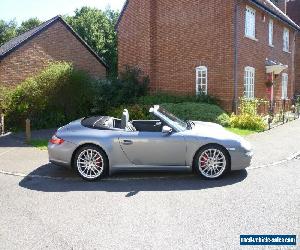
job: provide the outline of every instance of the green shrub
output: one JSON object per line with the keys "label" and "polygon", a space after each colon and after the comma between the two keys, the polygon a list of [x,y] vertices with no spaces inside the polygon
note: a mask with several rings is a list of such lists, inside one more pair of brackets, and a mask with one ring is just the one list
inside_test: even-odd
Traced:
{"label": "green shrub", "polygon": [[26,118],[31,118],[33,128],[43,128],[56,127],[66,122],[89,113],[92,106],[91,97],[93,93],[93,81],[86,73],[74,69],[71,64],[62,62],[50,64],[47,68],[37,75],[22,82],[16,88],[12,89],[6,94],[4,102],[7,123],[10,128],[22,128]]}
{"label": "green shrub", "polygon": [[162,104],[162,106],[175,115],[184,120],[195,120],[213,122],[218,122],[218,117],[225,113],[226,112],[219,107],[219,106],[211,104],[203,103],[197,103],[185,102],[183,103],[168,103]]}
{"label": "green shrub", "polygon": [[139,98],[138,103],[145,105],[156,105],[164,103],[176,103],[189,102],[193,103],[196,102],[213,104],[217,104],[217,99],[208,95],[181,95],[177,94],[161,93],[157,93],[149,95],[143,96]]}
{"label": "green shrub", "polygon": [[114,108],[112,108],[108,111],[108,115],[117,118],[121,118],[121,116],[123,112],[124,109],[127,109],[129,112],[130,116],[130,120],[146,120],[150,118],[149,107],[147,106],[139,105],[135,104],[137,105],[121,106]]}
{"label": "green shrub", "polygon": [[236,115],[232,114],[232,115],[230,118],[230,126],[234,128],[238,128],[243,129],[258,131],[263,131],[266,127],[266,125],[263,119],[259,115],[255,116],[248,114],[244,114]]}
{"label": "green shrub", "polygon": [[216,122],[224,127],[229,127],[230,125],[230,116],[228,114],[224,113],[219,116],[217,118]]}
{"label": "green shrub", "polygon": [[128,104],[132,104],[136,103],[139,97],[147,94],[148,90],[149,78],[143,74],[143,72],[137,68],[126,67],[125,71],[121,73],[119,78],[111,78],[103,80],[98,81],[95,87],[95,92],[93,102],[94,106],[93,113],[101,114],[106,112],[112,108],[117,107]]}
{"label": "green shrub", "polygon": [[257,110],[260,100],[256,99],[252,100],[248,100],[244,98],[240,98],[239,113],[238,115],[232,114],[230,118],[230,126],[234,128],[246,129],[250,130],[261,131],[265,130],[266,126],[266,124],[262,116],[258,115]]}
{"label": "green shrub", "polygon": [[127,67],[125,71],[121,73],[120,78],[112,78],[104,80],[96,80],[92,78],[87,74],[81,71],[74,69],[72,65],[64,62],[50,64],[45,70],[33,77],[27,79],[5,94],[4,99],[4,105],[8,127],[15,129],[23,128],[25,119],[29,117],[32,121],[32,127],[36,129],[56,127],[78,118],[95,114],[105,114],[113,107],[134,103],[141,95],[146,95],[148,90],[148,78],[143,76],[141,71],[137,69]]}
{"label": "green shrub", "polygon": [[[218,122],[222,119],[218,118],[222,116],[226,113],[221,108],[215,105],[204,103],[190,103],[187,102],[183,103],[169,103],[161,104],[161,106],[165,108],[170,112],[177,116],[183,120],[196,120],[214,122],[220,123]],[[130,120],[145,120],[153,118],[149,112],[150,105],[143,105],[138,104],[134,105],[123,105],[116,108],[112,108],[108,111],[107,115],[114,116],[112,117],[120,118],[124,109],[128,109],[130,116]]]}

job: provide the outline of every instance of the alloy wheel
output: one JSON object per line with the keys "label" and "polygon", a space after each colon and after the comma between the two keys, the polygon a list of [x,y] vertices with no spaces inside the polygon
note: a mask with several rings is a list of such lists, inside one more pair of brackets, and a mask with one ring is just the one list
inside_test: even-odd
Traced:
{"label": "alloy wheel", "polygon": [[101,154],[101,153],[94,149],[86,149],[81,152],[80,153],[77,158],[77,168],[80,175],[84,178],[91,180],[98,179],[96,178],[100,177],[103,172],[104,168],[104,160]]}
{"label": "alloy wheel", "polygon": [[222,151],[213,147],[202,152],[199,158],[198,165],[199,170],[202,175],[207,178],[214,179],[212,178],[217,178],[222,175],[226,168],[227,163],[226,158],[226,157]]}

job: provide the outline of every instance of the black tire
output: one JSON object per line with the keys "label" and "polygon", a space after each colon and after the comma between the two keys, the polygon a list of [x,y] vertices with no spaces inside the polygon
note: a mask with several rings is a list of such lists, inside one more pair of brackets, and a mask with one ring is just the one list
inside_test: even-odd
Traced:
{"label": "black tire", "polygon": [[[73,167],[74,169],[80,177],[86,181],[90,181],[90,182],[99,180],[107,174],[109,163],[108,164],[108,159],[104,151],[100,148],[94,145],[87,145],[78,149],[75,154],[73,162]],[[91,156],[92,155],[95,155],[94,159],[90,160],[88,164],[93,164],[90,166],[86,167],[84,166],[80,167],[79,160],[79,156],[82,160],[82,157],[88,157],[86,152],[92,152]],[[88,173],[91,173],[89,177]],[[84,169],[88,172],[83,171]],[[93,161],[95,163],[90,163]]]}
{"label": "black tire", "polygon": [[[201,148],[197,153],[194,160],[193,167],[193,168],[197,175],[205,179],[214,180],[214,179],[218,179],[225,176],[230,170],[231,168],[231,162],[229,154],[227,150],[221,146],[216,144],[210,144]],[[204,152],[206,152],[210,150],[213,150],[210,152],[214,152],[214,150],[217,150],[217,152],[220,152],[220,157],[224,156],[225,163],[225,167],[223,164],[219,163],[217,168],[214,170],[214,167],[210,167],[209,170],[205,169],[208,168],[208,159],[207,160],[205,164],[205,160],[205,159],[200,161],[200,157],[205,157],[209,159]],[[208,174],[205,174],[205,171],[210,171],[210,169],[212,174],[209,178]],[[220,169],[219,173],[215,175],[213,175],[213,171],[217,170]],[[203,162],[204,164],[202,167]]]}

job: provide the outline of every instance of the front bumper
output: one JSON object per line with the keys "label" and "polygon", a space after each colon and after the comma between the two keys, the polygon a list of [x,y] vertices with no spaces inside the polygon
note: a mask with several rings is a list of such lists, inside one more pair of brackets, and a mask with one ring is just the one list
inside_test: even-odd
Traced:
{"label": "front bumper", "polygon": [[252,150],[250,151],[246,151],[248,152],[242,151],[230,151],[231,161],[231,170],[239,170],[244,169],[250,166],[253,155],[254,154]]}

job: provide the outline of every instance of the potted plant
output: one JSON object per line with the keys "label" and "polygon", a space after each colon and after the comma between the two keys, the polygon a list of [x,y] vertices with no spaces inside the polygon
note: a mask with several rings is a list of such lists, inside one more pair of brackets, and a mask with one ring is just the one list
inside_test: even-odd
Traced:
{"label": "potted plant", "polygon": [[267,88],[271,88],[274,84],[273,81],[269,80],[268,79],[265,83],[265,84]]}

